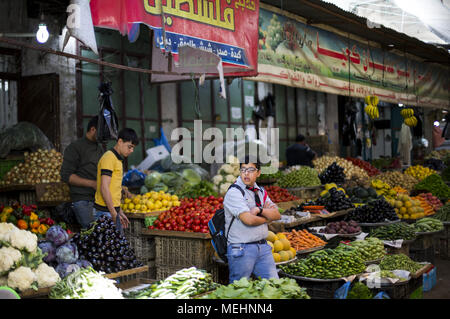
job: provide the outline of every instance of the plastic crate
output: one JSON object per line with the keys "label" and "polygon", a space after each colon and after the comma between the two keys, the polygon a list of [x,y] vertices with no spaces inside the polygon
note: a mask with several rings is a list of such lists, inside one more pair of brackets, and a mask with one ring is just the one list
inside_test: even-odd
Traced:
{"label": "plastic crate", "polygon": [[15,166],[23,162],[23,160],[9,160],[5,159],[7,160],[0,160],[0,180],[3,179],[3,178],[6,174],[8,172]]}
{"label": "plastic crate", "polygon": [[383,286],[379,288],[370,288],[371,292],[375,295],[381,292],[383,292],[387,294],[391,299],[408,299],[410,295],[409,281],[403,284],[389,285]]}
{"label": "plastic crate", "polygon": [[429,272],[424,274],[423,277],[423,292],[427,292],[431,290],[436,285],[437,279],[436,273],[436,269],[434,266]]}
{"label": "plastic crate", "polygon": [[321,282],[317,281],[304,280],[295,276],[288,275],[281,272],[279,277],[286,277],[295,279],[299,286],[306,289],[308,295],[313,299],[334,299],[335,291],[341,287],[345,282],[344,280],[328,281]]}

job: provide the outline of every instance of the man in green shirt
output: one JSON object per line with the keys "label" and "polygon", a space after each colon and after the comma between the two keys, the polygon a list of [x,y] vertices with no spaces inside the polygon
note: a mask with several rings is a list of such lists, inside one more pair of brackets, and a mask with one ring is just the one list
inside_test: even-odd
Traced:
{"label": "man in green shirt", "polygon": [[69,184],[72,206],[77,220],[83,229],[88,228],[89,224],[95,220],[93,208],[95,194],[97,187],[97,165],[99,160],[103,154],[102,146],[97,141],[97,132],[98,116],[96,116],[88,122],[87,131],[85,136],[72,143],[65,149],[64,154],[63,162],[60,173],[62,182]]}

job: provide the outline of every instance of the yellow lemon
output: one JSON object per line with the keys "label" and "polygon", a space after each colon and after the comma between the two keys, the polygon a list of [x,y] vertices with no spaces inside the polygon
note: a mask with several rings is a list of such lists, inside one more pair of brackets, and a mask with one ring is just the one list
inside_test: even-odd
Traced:
{"label": "yellow lemon", "polygon": [[273,257],[276,264],[277,263],[281,261],[281,257],[280,254],[276,253],[273,253]]}
{"label": "yellow lemon", "polygon": [[174,203],[173,201],[173,206],[180,206],[181,202],[180,204],[180,201],[175,201]]}
{"label": "yellow lemon", "polygon": [[169,202],[165,199],[162,200],[162,204],[164,207],[168,206],[168,204]]}
{"label": "yellow lemon", "polygon": [[139,204],[140,200],[140,198],[136,196],[136,197],[133,198],[133,203],[135,204]]}
{"label": "yellow lemon", "polygon": [[284,247],[283,242],[279,241],[281,240],[276,240],[274,243],[274,249],[277,253],[278,252],[282,251]]}
{"label": "yellow lemon", "polygon": [[124,204],[121,206],[123,211],[127,211],[128,208],[128,204]]}
{"label": "yellow lemon", "polygon": [[162,206],[162,202],[158,200],[155,202],[155,207],[156,209],[160,209]]}
{"label": "yellow lemon", "polygon": [[171,198],[172,201],[178,201],[178,196],[176,195],[172,195]]}
{"label": "yellow lemon", "polygon": [[131,203],[132,200],[129,198],[127,198],[124,200],[125,204]]}
{"label": "yellow lemon", "polygon": [[133,203],[129,203],[128,205],[128,209],[131,210],[133,210],[135,206]]}
{"label": "yellow lemon", "polygon": [[146,205],[147,205],[147,207],[151,210],[155,209],[155,206],[153,202],[149,201],[148,201]]}
{"label": "yellow lemon", "polygon": [[159,199],[159,195],[156,193],[154,193],[151,197],[153,201],[157,201]]}

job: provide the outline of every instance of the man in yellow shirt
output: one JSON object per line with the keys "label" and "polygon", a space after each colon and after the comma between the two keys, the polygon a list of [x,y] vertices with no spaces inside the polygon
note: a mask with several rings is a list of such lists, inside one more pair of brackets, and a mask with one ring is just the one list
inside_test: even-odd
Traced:
{"label": "man in yellow shirt", "polygon": [[123,159],[127,157],[133,152],[136,145],[138,145],[138,138],[136,133],[133,129],[125,128],[118,133],[118,140],[116,144],[112,149],[108,151],[100,158],[97,169],[97,190],[95,194],[95,202],[94,206],[96,220],[104,215],[111,217],[117,228],[122,233],[122,228],[128,228],[129,221],[123,212],[120,207],[122,192],[123,164]]}

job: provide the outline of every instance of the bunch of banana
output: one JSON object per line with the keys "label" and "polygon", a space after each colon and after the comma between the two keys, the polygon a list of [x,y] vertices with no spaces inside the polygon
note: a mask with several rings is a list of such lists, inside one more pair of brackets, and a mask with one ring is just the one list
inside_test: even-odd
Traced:
{"label": "bunch of banana", "polygon": [[404,119],[404,123],[409,126],[411,127],[415,127],[417,124],[417,119],[414,115],[414,110],[411,108],[405,108],[400,112],[402,116]]}
{"label": "bunch of banana", "polygon": [[365,97],[365,101],[367,105],[365,108],[365,111],[369,116],[372,120],[378,118],[379,118],[379,111],[377,105],[379,101],[377,96],[373,96],[369,95]]}

